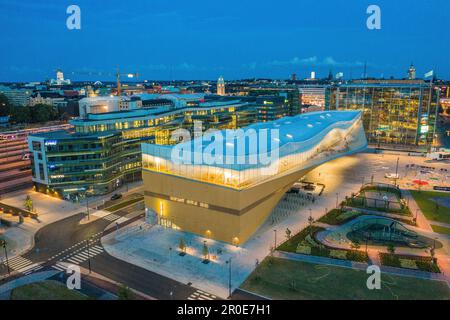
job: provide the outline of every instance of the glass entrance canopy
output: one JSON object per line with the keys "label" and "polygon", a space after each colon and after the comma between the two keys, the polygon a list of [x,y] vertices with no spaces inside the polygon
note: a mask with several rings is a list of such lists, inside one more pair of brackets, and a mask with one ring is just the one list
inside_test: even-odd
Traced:
{"label": "glass entrance canopy", "polygon": [[274,121],[254,124],[237,130],[208,131],[201,135],[194,133],[195,138],[178,144],[174,146],[167,146],[142,143],[143,163],[143,169],[224,186],[236,189],[246,188],[273,178],[277,176],[312,167],[341,156],[350,154],[366,148],[367,144],[362,124],[360,111],[329,111],[309,113],[280,119]]}

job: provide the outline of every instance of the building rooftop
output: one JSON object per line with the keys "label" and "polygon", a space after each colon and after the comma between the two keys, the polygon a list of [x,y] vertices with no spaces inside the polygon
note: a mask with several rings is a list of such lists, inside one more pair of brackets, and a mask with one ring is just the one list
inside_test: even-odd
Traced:
{"label": "building rooftop", "polygon": [[100,132],[87,135],[79,134],[73,131],[57,130],[59,131],[53,131],[40,133],[30,134],[29,137],[42,138],[46,140],[57,140],[62,139],[60,140],[77,139],[84,138],[88,139],[106,137],[112,136],[112,132]]}
{"label": "building rooftop", "polygon": [[[291,154],[300,153],[310,150],[322,140],[332,129],[347,129],[361,117],[361,111],[336,111],[314,112],[291,117],[286,117],[273,121],[253,124],[244,128],[242,132],[248,136],[244,138],[236,134],[239,130],[224,130],[206,134],[201,138],[197,138],[190,141],[181,143],[175,146],[167,146],[143,144],[143,153],[153,155],[174,162],[191,164],[192,160],[185,161],[184,159],[193,159],[187,155],[202,154],[205,160],[205,154],[210,157],[221,158],[225,159],[231,155],[232,160],[223,160],[224,164],[214,164],[214,166],[230,168],[236,170],[243,170],[254,166],[247,164],[252,155],[260,156],[262,154],[278,151],[280,158]],[[238,157],[245,157],[244,165],[238,164]],[[253,135],[254,140],[250,143],[249,135]],[[267,139],[262,138],[265,131],[267,135]],[[223,138],[215,141],[216,137]],[[212,151],[212,144],[215,145]]]}

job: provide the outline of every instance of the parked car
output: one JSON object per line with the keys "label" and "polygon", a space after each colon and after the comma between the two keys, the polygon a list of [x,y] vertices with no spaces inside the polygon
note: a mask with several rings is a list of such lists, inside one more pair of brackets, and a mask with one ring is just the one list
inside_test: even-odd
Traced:
{"label": "parked car", "polygon": [[308,190],[313,191],[315,190],[315,186],[312,184],[307,184],[303,186],[304,190]]}
{"label": "parked car", "polygon": [[385,176],[385,178],[390,179],[399,179],[399,174],[391,173],[386,173]]}
{"label": "parked car", "polygon": [[111,196],[111,200],[117,200],[121,198],[122,198],[122,194],[116,194],[118,193],[114,194],[115,195]]}
{"label": "parked car", "polygon": [[291,194],[299,194],[300,192],[300,188],[293,186],[295,187],[293,187],[286,193]]}

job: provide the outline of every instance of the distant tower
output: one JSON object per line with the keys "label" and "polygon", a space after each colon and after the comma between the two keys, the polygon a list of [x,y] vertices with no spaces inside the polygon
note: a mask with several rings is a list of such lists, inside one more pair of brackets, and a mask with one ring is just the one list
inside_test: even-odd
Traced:
{"label": "distant tower", "polygon": [[220,76],[217,82],[217,94],[222,96],[225,95],[225,85],[224,78],[221,76]]}
{"label": "distant tower", "polygon": [[314,70],[313,72],[312,70],[310,79],[314,80],[316,78],[316,74]]}
{"label": "distant tower", "polygon": [[414,80],[416,77],[416,70],[413,64],[411,62],[411,64],[408,70],[408,79],[410,80]]}
{"label": "distant tower", "polygon": [[61,70],[57,70],[56,77],[58,82],[59,81],[64,81],[64,76],[62,71]]}
{"label": "distant tower", "polygon": [[333,77],[332,70],[330,69],[328,77],[328,80],[333,80]]}
{"label": "distant tower", "polygon": [[291,76],[291,80],[294,81],[298,80],[297,79],[297,77],[296,73],[293,73]]}

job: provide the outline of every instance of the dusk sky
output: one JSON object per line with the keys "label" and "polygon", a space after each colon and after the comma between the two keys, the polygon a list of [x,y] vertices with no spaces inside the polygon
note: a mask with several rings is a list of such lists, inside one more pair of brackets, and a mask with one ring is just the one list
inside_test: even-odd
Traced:
{"label": "dusk sky", "polygon": [[[138,72],[142,79],[215,79],[221,75],[226,79],[262,77],[287,79],[291,73],[297,73],[299,78],[306,78],[313,69],[319,77],[325,77],[331,69],[333,73],[344,72],[345,77],[361,77],[366,61],[370,77],[404,77],[411,62],[415,64],[418,76],[422,77],[425,72],[435,69],[439,78],[450,78],[450,43],[448,34],[450,27],[450,0],[288,0],[272,1],[225,0],[221,1],[117,0],[49,0],[45,1],[27,0],[0,0],[0,20],[1,40],[0,61],[0,81],[41,81],[54,77],[55,70],[61,67],[67,78],[74,80],[114,80],[110,75],[87,76],[88,71],[113,74],[119,65],[123,72]],[[381,6],[382,30],[368,30],[366,9],[371,3]],[[67,6],[75,4],[81,8],[81,30],[70,30],[66,28]]]}

